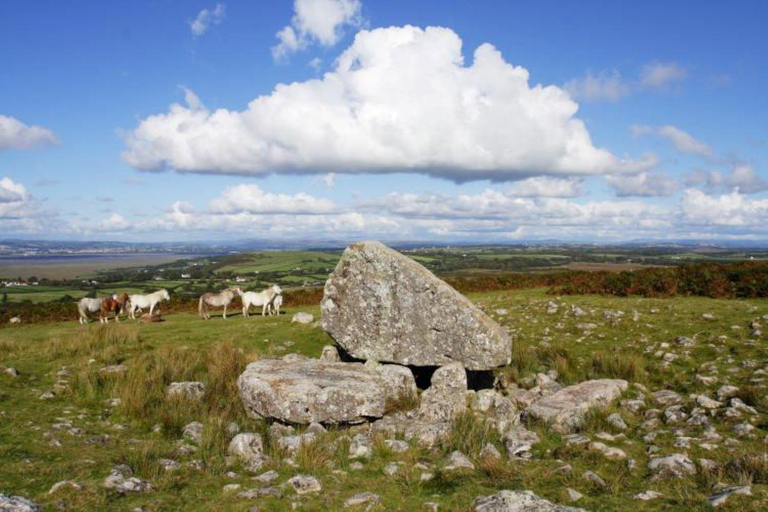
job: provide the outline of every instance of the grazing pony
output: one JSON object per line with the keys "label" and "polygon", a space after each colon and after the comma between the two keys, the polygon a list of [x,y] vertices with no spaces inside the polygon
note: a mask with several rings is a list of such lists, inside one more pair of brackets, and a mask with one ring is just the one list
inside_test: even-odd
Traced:
{"label": "grazing pony", "polygon": [[170,300],[169,292],[165,289],[162,289],[150,294],[144,295],[130,295],[128,299],[130,304],[129,309],[129,318],[135,319],[135,312],[149,306],[149,314],[152,315],[156,305],[164,300]]}
{"label": "grazing pony", "polygon": [[282,294],[277,294],[274,298],[268,307],[268,314],[271,315],[275,314],[279,316],[281,307],[283,302],[283,298]]}
{"label": "grazing pony", "polygon": [[103,297],[99,298],[89,298],[85,297],[76,302],[79,315],[79,324],[87,324],[89,319],[89,313],[93,313],[100,312],[103,299]]}
{"label": "grazing pony", "polygon": [[116,322],[119,322],[119,315],[124,313],[129,303],[129,296],[125,293],[118,295],[114,295],[110,297],[106,297],[102,299],[100,310],[100,318],[99,316],[100,323],[108,323],[110,313],[114,313]]}
{"label": "grazing pony", "polygon": [[262,316],[266,315],[267,309],[276,297],[281,296],[283,290],[277,285],[273,285],[268,288],[260,292],[246,292],[242,295],[243,311],[243,317],[249,317],[249,309],[251,305],[258,306],[262,306]]}
{"label": "grazing pony", "polygon": [[198,310],[199,314],[202,319],[210,319],[210,315],[208,312],[208,306],[217,307],[223,306],[224,310],[223,314],[223,318],[226,319],[227,306],[231,303],[235,296],[242,296],[243,293],[239,287],[235,286],[226,289],[218,294],[210,293],[206,293],[201,296],[199,300],[199,306]]}

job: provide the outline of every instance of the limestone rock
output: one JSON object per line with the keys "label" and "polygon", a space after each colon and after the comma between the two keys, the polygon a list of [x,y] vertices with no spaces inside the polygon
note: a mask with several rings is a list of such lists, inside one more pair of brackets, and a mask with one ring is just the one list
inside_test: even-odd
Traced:
{"label": "limestone rock", "polygon": [[132,476],[130,468],[124,465],[113,468],[110,474],[103,482],[103,486],[116,491],[121,494],[128,493],[134,493],[154,491],[154,488],[150,482]]}
{"label": "limestone rock", "polygon": [[515,426],[504,435],[503,438],[509,459],[517,458],[530,459],[532,455],[531,450],[534,445],[539,442],[539,438],[536,433],[528,430],[522,426]]}
{"label": "limestone rock", "polygon": [[363,242],[349,246],[326,283],[321,308],[322,316],[321,325],[346,351],[356,358],[419,366],[441,366],[456,362],[471,370],[487,370],[510,363],[511,357],[511,342],[508,333],[466,298],[419,264],[377,242]]}
{"label": "limestone rock", "polygon": [[381,500],[380,496],[369,492],[362,492],[354,495],[344,501],[344,508],[364,506],[368,509],[373,507],[379,504]]}
{"label": "limestone rock", "polygon": [[394,364],[379,364],[373,361],[367,361],[364,365],[368,368],[379,374],[386,388],[386,392],[387,398],[396,399],[404,395],[408,395],[417,396],[417,388],[415,378],[411,370],[407,367]]}
{"label": "limestone rock", "polygon": [[263,453],[263,443],[260,435],[255,433],[238,433],[231,441],[228,447],[228,454],[233,457],[237,458],[254,469],[261,466],[264,458]]}
{"label": "limestone rock", "polygon": [[584,512],[583,509],[555,504],[547,500],[540,498],[531,491],[510,491],[504,490],[493,495],[476,499],[472,509],[476,512]]}
{"label": "limestone rock", "polygon": [[298,495],[318,492],[322,490],[322,485],[315,477],[303,475],[296,475],[286,482],[293,487]]}
{"label": "limestone rock", "polygon": [[731,486],[733,487],[728,487],[708,498],[708,501],[711,506],[716,507],[723,505],[731,495],[738,494],[750,496],[752,495],[750,486]]}
{"label": "limestone rock", "polygon": [[384,413],[386,398],[386,387],[379,376],[359,363],[337,363],[309,359],[301,361],[261,360],[250,364],[238,380],[239,393],[247,412],[254,417],[265,417],[296,424],[323,423],[354,423],[363,421],[367,418],[380,418]]}
{"label": "limestone rock", "polygon": [[692,461],[682,454],[674,454],[664,457],[652,458],[648,464],[648,468],[654,478],[658,479],[663,478],[678,478],[696,473],[696,467]]}
{"label": "limestone rock", "polygon": [[333,362],[340,362],[340,356],[338,350],[335,346],[331,345],[327,345],[323,347],[320,357],[320,361]]}
{"label": "limestone rock", "polygon": [[627,389],[628,383],[623,380],[600,379],[583,382],[563,389],[536,402],[527,409],[527,413],[533,417],[548,422],[556,432],[564,433],[569,432],[580,425],[584,418],[585,413],[590,409],[596,407],[605,407],[620,396],[622,392]]}

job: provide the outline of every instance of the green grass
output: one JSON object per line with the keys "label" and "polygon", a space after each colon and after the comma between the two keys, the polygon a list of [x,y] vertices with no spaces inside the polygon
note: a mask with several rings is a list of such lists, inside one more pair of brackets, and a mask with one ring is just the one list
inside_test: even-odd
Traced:
{"label": "green grass", "polygon": [[[347,430],[332,428],[317,443],[303,447],[294,458],[297,468],[273,460],[263,468],[278,470],[280,483],[301,471],[318,477],[325,489],[318,495],[263,498],[250,502],[222,491],[224,484],[239,483],[246,489],[257,486],[242,467],[226,465],[229,423],[236,422],[242,431],[266,432],[268,424],[245,416],[236,393],[235,380],[249,360],[294,352],[317,357],[330,339],[319,327],[289,323],[294,309],[281,316],[200,320],[192,312],[167,315],[164,323],[79,326],[76,322],[26,325],[0,329],[0,365],[16,367],[22,374],[16,379],[0,371],[0,492],[24,495],[52,510],[62,500],[69,510],[129,510],[140,505],[150,510],[246,510],[256,503],[262,510],[283,510],[295,501],[303,510],[340,510],[345,499],[357,492],[370,491],[382,496],[382,510],[421,510],[425,501],[441,502],[441,510],[467,510],[476,496],[504,489],[528,489],[554,502],[569,504],[564,490],[569,486],[585,495],[576,505],[589,510],[709,510],[705,503],[714,483],[752,483],[752,497],[730,497],[727,506],[734,510],[762,510],[768,505],[768,471],[760,458],[767,450],[762,440],[768,432],[765,383],[753,380],[753,372],[768,361],[767,342],[749,338],[748,323],[768,312],[764,301],[736,301],[689,298],[662,299],[546,296],[540,289],[474,295],[470,297],[507,328],[514,337],[513,364],[497,372],[520,386],[537,373],[557,369],[564,384],[591,378],[623,378],[653,390],[669,388],[682,393],[713,393],[724,381],[742,388],[741,397],[759,410],[754,439],[742,439],[734,449],[705,450],[694,441],[688,449],[672,447],[674,427],[662,426],[658,441],[661,456],[685,450],[691,459],[708,458],[722,463],[722,470],[676,481],[649,482],[645,470],[649,457],[642,442],[644,417],[616,407],[588,415],[583,432],[593,438],[599,432],[618,433],[605,419],[617,410],[628,424],[627,441],[607,442],[637,461],[637,470],[629,471],[623,461],[608,461],[583,446],[566,446],[560,435],[543,425],[531,425],[541,439],[530,462],[479,461],[479,451],[489,441],[504,453],[500,434],[472,414],[457,418],[451,436],[432,452],[414,445],[405,454],[392,453],[380,439],[374,443],[374,454],[361,471],[349,468]],[[127,463],[138,476],[151,480],[158,490],[149,494],[119,496],[100,487],[113,465]],[[174,380],[203,380],[209,389],[201,402],[168,399],[163,388]],[[178,452],[181,427],[194,420],[204,423],[203,440],[189,456]],[[446,473],[440,469],[446,454],[460,448],[479,468],[474,472]],[[68,387],[50,401],[37,398],[55,386],[62,366],[68,368]],[[720,382],[707,386],[694,379],[710,363],[717,369]],[[712,422],[723,437],[735,437],[731,429],[737,421],[718,417]],[[636,502],[631,496],[647,489],[659,490],[665,497],[651,502]],[[607,480],[607,488],[595,488],[580,478],[589,469]],[[65,489],[48,496],[52,484],[65,479],[81,483],[83,490]],[[180,461],[183,468],[166,473],[157,462],[161,457]],[[421,483],[417,463],[432,465],[435,479]],[[124,363],[127,373],[106,375],[99,368]],[[382,470],[393,461],[403,462],[401,471],[390,478]],[[674,344],[677,336],[695,337],[695,346],[682,348]],[[625,312],[615,325],[601,315],[605,310]],[[679,358],[665,365],[655,352],[675,352]],[[415,404],[407,396],[389,407],[406,410]],[[574,468],[571,475],[559,475],[555,470],[567,462]],[[562,304],[557,315],[546,314],[548,301]],[[186,466],[190,460],[202,460],[206,467],[200,471]],[[564,315],[575,304],[588,316]],[[597,323],[595,330],[582,331],[578,323]],[[121,398],[120,406],[106,406],[105,399]],[[503,307],[510,313],[499,318],[493,311]],[[716,316],[714,322],[701,318],[706,311]],[[685,435],[702,436],[700,426]],[[229,469],[238,473],[236,479],[224,476]],[[317,306],[300,309],[318,315]],[[66,422],[83,432],[72,434]],[[62,444],[50,447],[51,435]],[[639,312],[639,321],[632,321],[632,310]],[[637,390],[631,387],[626,396],[634,398]],[[277,453],[267,440],[267,453]]]}

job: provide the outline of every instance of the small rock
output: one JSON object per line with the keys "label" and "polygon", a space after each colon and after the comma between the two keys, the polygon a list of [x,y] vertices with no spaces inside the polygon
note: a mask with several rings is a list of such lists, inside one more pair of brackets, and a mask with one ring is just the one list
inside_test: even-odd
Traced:
{"label": "small rock", "polygon": [[606,421],[614,427],[619,430],[625,430],[629,427],[623,419],[622,419],[621,415],[617,413],[613,413],[606,418]]}
{"label": "small rock", "polygon": [[205,393],[205,384],[197,381],[187,381],[183,382],[173,382],[166,387],[165,392],[167,397],[183,397],[188,399],[197,400],[201,399]]}
{"label": "small rock", "polygon": [[504,434],[503,439],[509,459],[517,458],[530,459],[532,455],[531,450],[534,445],[539,442],[539,438],[537,434],[519,425],[514,427]]}
{"label": "small rock", "polygon": [[731,495],[738,494],[750,496],[752,495],[750,486],[731,486],[733,487],[728,487],[708,498],[708,501],[711,506],[716,507],[725,504],[725,503]]}
{"label": "small rock", "polygon": [[647,490],[640,493],[634,495],[634,499],[644,501],[648,501],[659,498],[663,496],[661,493],[651,490]]}
{"label": "small rock", "polygon": [[575,490],[571,488],[566,488],[566,492],[570,501],[575,502],[582,498],[583,496],[584,495]]}
{"label": "small rock", "polygon": [[198,422],[192,422],[183,427],[182,432],[183,437],[188,439],[199,444],[203,439],[203,433],[204,427],[202,423]]}
{"label": "small rock", "polygon": [[286,482],[295,489],[296,493],[301,495],[311,493],[320,492],[322,489],[322,485],[315,477],[303,475],[296,475]]}
{"label": "small rock", "polygon": [[494,444],[488,442],[479,453],[479,458],[485,460],[497,460],[502,458],[501,454]]}
{"label": "small rock", "polygon": [[582,479],[598,487],[603,488],[607,487],[607,483],[600,476],[595,473],[591,471],[585,471],[582,475]]}
{"label": "small rock", "polygon": [[451,453],[448,458],[447,463],[444,467],[444,471],[454,471],[464,469],[474,470],[475,468],[474,464],[461,452],[457,450]]}
{"label": "small rock", "polygon": [[472,506],[473,512],[583,512],[583,509],[566,506],[558,505],[539,497],[531,491],[512,491],[504,490],[490,496],[481,496],[476,499]]}
{"label": "small rock", "polygon": [[314,317],[312,314],[303,312],[296,312],[293,316],[290,323],[309,324],[314,321]]}
{"label": "small rock", "polygon": [[42,507],[26,498],[19,496],[0,494],[0,511],[15,512],[42,512]]}
{"label": "small rock", "polygon": [[680,478],[684,476],[696,474],[696,468],[693,462],[684,455],[678,453],[664,457],[652,458],[648,463],[648,469],[656,479],[663,478]]}
{"label": "small rock", "polygon": [[[83,487],[79,484],[73,481],[69,480],[66,480],[55,483],[48,492],[49,495],[53,494],[64,487],[70,487],[76,490],[82,490]],[[0,510],[6,510],[2,507],[2,503],[0,503]]]}
{"label": "small rock", "polygon": [[370,508],[380,503],[381,499],[380,496],[369,492],[365,492],[361,493],[357,493],[344,501],[344,507],[347,508],[361,506],[366,506],[366,508]]}
{"label": "small rock", "polygon": [[336,362],[341,361],[340,356],[338,350],[335,346],[327,345],[323,347],[319,360],[320,359],[321,361]]}

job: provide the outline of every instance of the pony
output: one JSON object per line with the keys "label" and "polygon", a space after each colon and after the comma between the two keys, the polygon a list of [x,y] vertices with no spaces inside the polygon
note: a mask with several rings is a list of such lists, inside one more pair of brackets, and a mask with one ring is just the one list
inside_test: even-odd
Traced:
{"label": "pony", "polygon": [[249,309],[251,305],[258,306],[262,306],[262,316],[266,315],[267,309],[276,297],[280,296],[282,293],[282,289],[277,285],[273,285],[268,288],[260,292],[246,292],[242,295],[243,311],[243,317],[249,317]]}
{"label": "pony", "polygon": [[156,305],[164,300],[170,300],[169,292],[165,289],[162,289],[150,294],[144,295],[130,295],[128,299],[130,305],[128,309],[129,313],[129,318],[135,319],[135,312],[144,308],[145,307],[149,307],[149,314],[152,315]]}
{"label": "pony", "polygon": [[76,302],[79,315],[79,324],[87,324],[89,319],[89,313],[93,313],[100,312],[103,299],[103,297],[97,298],[89,298],[85,297]]}
{"label": "pony", "polygon": [[129,296],[125,293],[118,295],[113,295],[110,297],[103,298],[100,307],[100,318],[99,316],[100,323],[108,323],[110,313],[114,313],[116,322],[119,322],[119,316],[125,312],[129,304]]}
{"label": "pony", "polygon": [[269,305],[267,309],[268,309],[268,314],[271,315],[275,314],[279,316],[281,307],[283,302],[283,298],[282,294],[279,294],[274,297],[272,301]]}
{"label": "pony", "polygon": [[235,286],[226,289],[218,294],[210,293],[205,293],[200,297],[198,311],[201,318],[206,320],[211,318],[208,312],[208,306],[219,307],[224,306],[223,318],[226,319],[227,306],[233,301],[235,295],[242,297],[243,293],[239,287]]}

